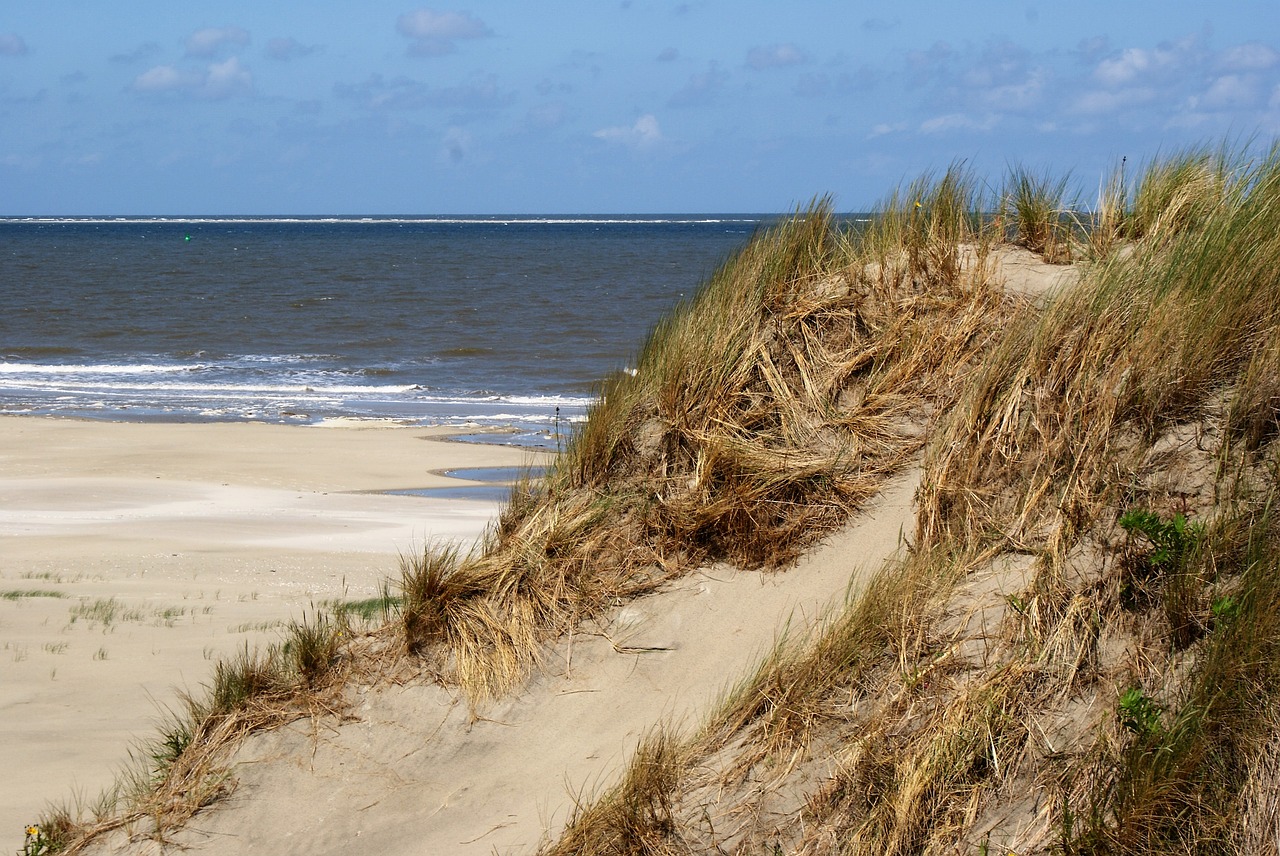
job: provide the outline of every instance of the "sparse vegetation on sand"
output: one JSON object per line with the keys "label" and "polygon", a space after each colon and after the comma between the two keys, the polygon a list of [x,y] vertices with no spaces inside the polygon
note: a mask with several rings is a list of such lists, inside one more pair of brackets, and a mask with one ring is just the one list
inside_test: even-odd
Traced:
{"label": "sparse vegetation on sand", "polygon": [[[715,558],[750,567],[782,567],[846,520],[906,465],[922,467],[917,525],[908,550],[808,637],[784,639],[707,721],[687,732],[657,722],[615,785],[584,801],[545,853],[1273,853],[1280,821],[1280,531],[1274,514],[1280,445],[1280,151],[1253,158],[1226,150],[1181,153],[1105,179],[1095,211],[1068,211],[1066,184],[1015,168],[997,198],[960,165],[900,188],[867,225],[842,229],[823,199],[755,238],[653,331],[634,368],[607,381],[589,419],[541,481],[520,483],[486,541],[473,553],[437,544],[404,561],[398,599],[387,593],[367,609],[390,619],[379,631],[352,633],[349,621],[319,616],[294,627],[286,645],[218,666],[206,698],[192,699],[142,758],[127,798],[78,829],[64,813],[40,824],[60,847],[126,821],[166,830],[221,793],[227,747],[248,730],[343,707],[342,676],[370,661],[432,675],[480,704],[513,688],[537,663],[548,642],[583,621]],[[1056,263],[1077,259],[1079,283],[1038,304],[1000,289],[999,257],[1010,240]]]}

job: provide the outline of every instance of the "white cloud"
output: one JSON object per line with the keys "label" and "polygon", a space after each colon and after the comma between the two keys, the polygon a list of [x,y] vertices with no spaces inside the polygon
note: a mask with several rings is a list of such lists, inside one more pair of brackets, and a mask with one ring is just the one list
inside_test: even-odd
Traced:
{"label": "white cloud", "polygon": [[904,123],[879,123],[874,125],[868,135],[869,139],[905,131],[908,126]]}
{"label": "white cloud", "polygon": [[218,28],[203,28],[192,33],[187,39],[185,45],[186,55],[190,57],[210,58],[216,55],[222,48],[248,45],[250,41],[250,35],[248,31],[239,27],[229,26]]}
{"label": "white cloud", "polygon": [[981,93],[982,102],[992,109],[1006,111],[1025,111],[1040,103],[1046,87],[1047,76],[1043,69],[1036,68],[1029,71],[1026,77],[1021,80],[991,87]]}
{"label": "white cloud", "polygon": [[457,40],[485,38],[492,35],[491,29],[481,20],[466,12],[439,12],[429,9],[421,9],[401,15],[397,21],[397,32],[410,39],[409,54],[417,56],[438,56],[454,52]]}
{"label": "white cloud", "polygon": [[1165,87],[1175,84],[1178,79],[1203,67],[1209,58],[1203,35],[1193,34],[1174,42],[1165,42],[1152,49],[1138,48],[1126,48],[1117,54],[1099,61],[1093,71],[1093,79],[1104,87],[1115,88],[1140,84]]}
{"label": "white cloud", "polygon": [[191,85],[193,79],[188,75],[184,74],[171,65],[162,65],[154,67],[139,75],[133,82],[133,88],[138,91],[147,92],[159,92],[183,88]]}
{"label": "white cloud", "polygon": [[604,128],[596,131],[593,136],[602,140],[618,143],[639,149],[648,148],[662,142],[663,137],[657,118],[652,114],[644,114],[638,118],[632,126],[616,126]]}
{"label": "white cloud", "polygon": [[20,36],[15,33],[0,33],[0,56],[20,56],[28,53],[28,48],[25,42]]}
{"label": "white cloud", "polygon": [[207,99],[218,100],[238,95],[250,94],[253,87],[252,73],[235,57],[231,57],[226,60],[211,64],[201,71],[179,69],[172,65],[155,66],[136,77],[131,87],[136,91],[146,93],[157,93],[182,91],[191,93]]}
{"label": "white cloud", "polygon": [[1269,46],[1259,42],[1250,42],[1226,49],[1218,60],[1223,68],[1234,71],[1259,71],[1268,69],[1280,63],[1280,54]]}
{"label": "white cloud", "polygon": [[1118,87],[1131,83],[1141,76],[1167,69],[1173,62],[1173,58],[1168,51],[1127,48],[1118,57],[1105,59],[1099,62],[1094,71],[1094,76],[1097,81],[1105,86]]}
{"label": "white cloud", "polygon": [[250,71],[242,65],[237,57],[231,57],[222,62],[210,65],[201,92],[205,97],[220,99],[239,94],[246,94],[252,90],[253,80]]}
{"label": "white cloud", "polygon": [[1258,103],[1261,97],[1260,81],[1254,75],[1228,74],[1216,78],[1209,86],[1203,96],[1193,99],[1193,108],[1219,110],[1252,106]]}
{"label": "white cloud", "polygon": [[962,113],[951,113],[922,122],[919,129],[921,133],[930,135],[957,131],[977,131],[984,132],[993,129],[998,122],[998,118],[994,115],[989,115],[981,119],[974,119]]}
{"label": "white cloud", "polygon": [[797,65],[806,62],[807,58],[803,51],[793,43],[786,43],[767,46],[757,46],[750,49],[747,54],[746,63],[751,69],[760,70]]}

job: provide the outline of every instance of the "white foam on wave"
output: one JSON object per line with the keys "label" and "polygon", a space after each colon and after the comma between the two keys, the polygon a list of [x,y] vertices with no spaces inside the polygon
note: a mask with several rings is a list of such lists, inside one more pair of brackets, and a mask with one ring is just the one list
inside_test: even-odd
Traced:
{"label": "white foam on wave", "polygon": [[189,393],[193,395],[215,395],[220,393],[255,394],[294,394],[309,393],[328,395],[405,394],[418,390],[415,385],[381,386],[359,385],[326,385],[301,382],[290,384],[235,383],[220,382],[202,383],[143,382],[129,383],[113,383],[88,379],[65,378],[60,380],[17,380],[6,383],[0,380],[0,388],[55,389],[73,388],[85,391],[112,392]]}
{"label": "white foam on wave", "polygon": [[5,362],[0,361],[0,374],[55,375],[89,374],[104,375],[147,374],[186,372],[204,369],[203,365],[157,364],[44,364]]}

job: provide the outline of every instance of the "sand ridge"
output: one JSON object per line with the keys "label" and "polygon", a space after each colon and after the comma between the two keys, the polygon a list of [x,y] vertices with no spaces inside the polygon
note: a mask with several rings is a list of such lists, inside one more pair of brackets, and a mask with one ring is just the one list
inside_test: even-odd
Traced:
{"label": "sand ridge", "polygon": [[[575,802],[611,785],[645,731],[660,720],[695,727],[731,685],[741,679],[786,627],[799,634],[823,617],[901,548],[900,534],[914,526],[913,499],[919,472],[912,470],[889,483],[867,511],[785,573],[744,572],[719,564],[678,582],[668,590],[621,605],[603,622],[589,622],[550,650],[542,668],[520,691],[474,713],[451,691],[431,683],[353,688],[357,721],[343,724],[305,720],[248,739],[236,757],[236,792],[173,835],[174,848],[202,854],[229,854],[256,851],[319,854],[350,852],[353,845],[386,853],[528,853],[565,823]],[[132,849],[123,834],[98,850]],[[168,852],[151,841],[143,852]]]}

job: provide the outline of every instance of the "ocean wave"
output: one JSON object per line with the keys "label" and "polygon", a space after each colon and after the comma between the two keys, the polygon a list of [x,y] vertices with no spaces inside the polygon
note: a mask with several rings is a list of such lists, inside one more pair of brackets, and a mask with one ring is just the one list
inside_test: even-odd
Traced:
{"label": "ocean wave", "polygon": [[160,364],[45,364],[6,362],[0,361],[0,375],[29,374],[33,375],[50,374],[54,375],[89,374],[108,375],[147,374],[185,372],[202,369],[202,365]]}
{"label": "ocean wave", "polygon": [[471,217],[151,217],[20,217],[0,218],[0,224],[59,224],[146,225],[173,224],[180,225],[305,224],[328,225],[413,225],[418,224],[473,225],[683,225],[756,224],[780,215],[642,216],[644,215],[590,217],[555,216]]}

